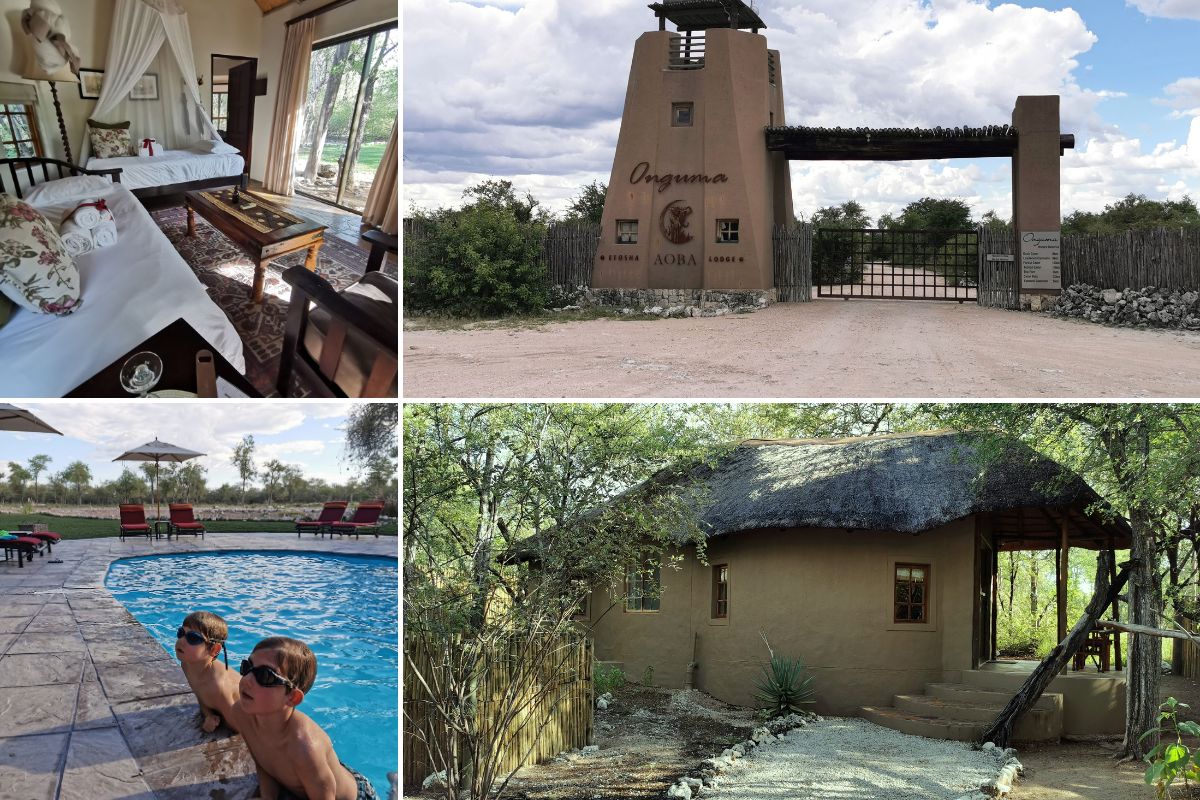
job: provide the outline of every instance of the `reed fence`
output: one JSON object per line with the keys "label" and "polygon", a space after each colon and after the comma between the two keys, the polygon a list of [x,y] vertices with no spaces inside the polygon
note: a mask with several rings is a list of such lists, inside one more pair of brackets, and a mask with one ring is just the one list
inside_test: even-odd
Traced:
{"label": "reed fence", "polygon": [[1129,231],[1122,233],[1103,235],[1067,235],[1062,237],[1061,263],[1063,285],[1088,284],[1096,287],[1117,289],[1154,287],[1181,290],[1200,290],[1200,227]]}
{"label": "reed fence", "polygon": [[[585,637],[544,642],[531,650],[539,654],[535,667],[518,662],[531,651],[528,643],[502,642],[488,647],[479,660],[486,665],[476,689],[476,723],[481,729],[494,730],[503,722],[506,704],[520,708],[499,740],[504,742],[499,774],[504,775],[522,765],[541,763],[565,750],[581,748],[591,742],[593,731],[594,688],[592,678],[593,644]],[[443,768],[437,762],[427,743],[435,739],[446,753],[453,744],[424,684],[416,676],[418,671],[432,687],[445,686],[447,674],[443,654],[428,652],[416,641],[405,645],[403,755],[403,786],[418,787],[426,776]]]}
{"label": "reed fence", "polygon": [[[1192,680],[1200,679],[1200,645],[1190,641],[1182,641],[1181,675]],[[1197,633],[1197,625],[1185,619],[1180,619],[1179,624],[1185,629],[1193,634]]]}
{"label": "reed fence", "polygon": [[774,280],[778,302],[810,302],[812,296],[813,226],[807,223],[799,223],[789,226],[774,226],[772,238],[774,270]]}

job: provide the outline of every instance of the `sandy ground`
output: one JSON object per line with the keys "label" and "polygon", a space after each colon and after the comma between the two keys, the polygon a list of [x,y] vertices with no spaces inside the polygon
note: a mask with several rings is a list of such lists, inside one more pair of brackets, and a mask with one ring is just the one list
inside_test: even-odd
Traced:
{"label": "sandy ground", "polygon": [[513,328],[483,325],[467,330],[420,330],[408,324],[404,336],[404,398],[488,397],[821,398],[858,397],[913,398],[1200,397],[1200,333],[1112,328],[1031,313],[982,308],[973,303],[821,300],[808,303],[777,304],[756,313],[718,317],[639,321],[603,319]]}

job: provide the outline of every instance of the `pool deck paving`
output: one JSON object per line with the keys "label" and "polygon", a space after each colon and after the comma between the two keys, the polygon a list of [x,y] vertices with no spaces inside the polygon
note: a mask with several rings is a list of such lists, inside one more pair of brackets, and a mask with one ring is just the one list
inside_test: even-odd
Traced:
{"label": "pool deck paving", "polygon": [[0,562],[0,710],[0,800],[239,800],[252,797],[257,785],[252,761],[240,738],[222,727],[215,735],[201,732],[197,706],[177,662],[103,585],[111,562],[132,556],[243,550],[275,550],[397,557],[397,537],[353,539],[284,534],[211,534],[202,539],[129,539],[107,538],[64,540],[20,569],[16,561]]}

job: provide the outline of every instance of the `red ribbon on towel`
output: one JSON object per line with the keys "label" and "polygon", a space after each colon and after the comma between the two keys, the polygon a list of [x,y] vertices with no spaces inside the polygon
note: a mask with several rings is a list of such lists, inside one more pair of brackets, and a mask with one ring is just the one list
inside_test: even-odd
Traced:
{"label": "red ribbon on towel", "polygon": [[154,140],[150,138],[144,138],[142,142],[142,147],[147,148],[149,152],[148,153],[149,156],[154,156],[153,146]]}
{"label": "red ribbon on towel", "polygon": [[76,209],[84,207],[95,207],[100,212],[108,211],[105,199],[99,199],[94,201],[79,204]]}

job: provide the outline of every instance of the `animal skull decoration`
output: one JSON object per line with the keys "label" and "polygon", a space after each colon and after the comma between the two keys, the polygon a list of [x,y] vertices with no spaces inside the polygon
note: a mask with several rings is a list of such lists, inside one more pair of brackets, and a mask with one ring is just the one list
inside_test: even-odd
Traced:
{"label": "animal skull decoration", "polygon": [[65,64],[69,64],[72,73],[78,74],[80,58],[78,53],[69,41],[70,35],[69,25],[56,0],[31,0],[29,7],[22,12],[21,19],[22,29],[32,39],[34,55],[40,68],[49,73],[59,70]]}

